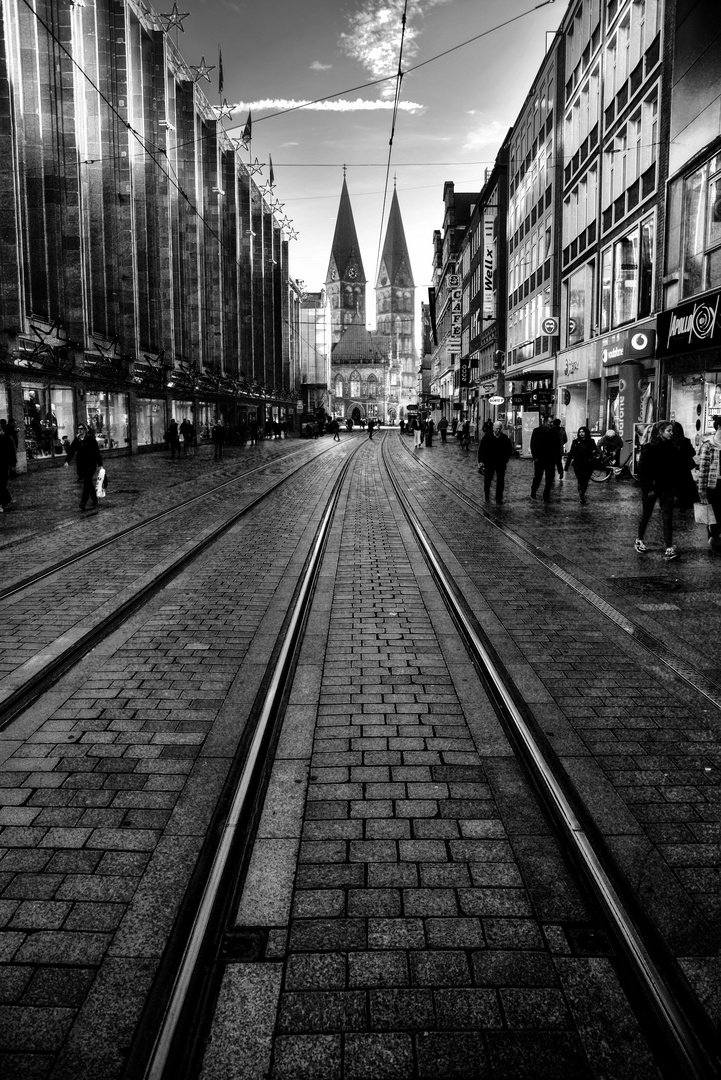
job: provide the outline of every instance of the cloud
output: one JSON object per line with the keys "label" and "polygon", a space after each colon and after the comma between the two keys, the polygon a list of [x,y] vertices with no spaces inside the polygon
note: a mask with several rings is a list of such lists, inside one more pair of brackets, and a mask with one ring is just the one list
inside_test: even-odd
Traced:
{"label": "cloud", "polygon": [[299,142],[295,141],[289,141],[281,143],[281,148],[299,146],[300,144]]}
{"label": "cloud", "polygon": [[[352,13],[349,19],[348,31],[341,34],[339,44],[345,54],[359,62],[374,79],[396,75],[401,41],[404,0],[366,0],[362,8]],[[403,38],[403,67],[407,66],[418,54],[418,41],[421,31],[415,23],[421,22],[426,10],[453,0],[409,0],[405,34]],[[385,97],[393,97],[396,92],[392,77],[380,92]]]}
{"label": "cloud", "polygon": [[[232,106],[234,112],[246,113],[249,109],[254,113],[271,110],[305,109],[315,111],[328,111],[341,112],[388,110],[393,108],[393,101],[360,99],[350,100],[343,100],[337,99],[314,102],[307,102],[291,99],[260,99],[255,101],[239,102]],[[414,102],[400,101],[399,109],[410,112],[417,112],[426,108],[421,104]]]}
{"label": "cloud", "polygon": [[316,60],[309,67],[310,70],[321,71],[325,71],[331,69],[333,65],[329,64],[324,64]]}
{"label": "cloud", "polygon": [[466,140],[462,147],[463,151],[475,152],[482,148],[489,148],[495,153],[500,146],[505,135],[507,128],[499,122],[494,120],[489,123],[481,124],[467,134]]}

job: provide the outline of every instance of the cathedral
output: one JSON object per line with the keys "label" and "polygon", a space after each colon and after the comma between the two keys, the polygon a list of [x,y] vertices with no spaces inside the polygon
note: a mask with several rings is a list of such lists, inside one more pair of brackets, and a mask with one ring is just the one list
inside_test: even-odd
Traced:
{"label": "cathedral", "polygon": [[417,357],[415,346],[414,284],[397,194],[394,190],[376,284],[376,331],[366,330],[366,278],[361,257],[345,175],[325,285],[331,325],[331,412],[337,419],[359,423],[372,419],[393,424],[407,417],[407,405],[416,401]]}

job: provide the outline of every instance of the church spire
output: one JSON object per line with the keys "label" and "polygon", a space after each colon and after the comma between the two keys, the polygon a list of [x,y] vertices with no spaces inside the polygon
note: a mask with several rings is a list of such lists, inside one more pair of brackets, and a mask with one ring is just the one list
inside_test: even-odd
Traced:
{"label": "church spire", "polygon": [[414,284],[395,182],[385,239],[376,287],[389,285],[413,288]]}
{"label": "church spire", "polygon": [[346,182],[344,165],[344,175],[341,195],[326,282],[337,280],[344,281],[348,280],[358,283],[365,284],[367,280],[364,273],[358,240]]}

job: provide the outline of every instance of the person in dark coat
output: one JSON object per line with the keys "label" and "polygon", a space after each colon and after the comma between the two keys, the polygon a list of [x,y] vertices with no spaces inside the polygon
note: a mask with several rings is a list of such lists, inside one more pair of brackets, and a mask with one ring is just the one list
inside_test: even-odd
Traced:
{"label": "person in dark coat", "polygon": [[542,495],[544,503],[548,503],[555,476],[557,455],[558,438],[553,431],[549,419],[544,419],[532,433],[530,443],[530,449],[534,465],[534,470],[531,491],[531,498],[535,500],[541,479],[545,477],[545,481]]}
{"label": "person in dark coat", "polygon": [[369,439],[372,440],[375,426],[375,422],[373,418],[369,418],[368,423],[368,429]]}
{"label": "person in dark coat", "polygon": [[180,440],[177,421],[173,418],[171,418],[166,434],[166,438],[171,454],[171,460],[175,459],[176,455],[179,457],[180,450],[179,447]]}
{"label": "person in dark coat", "polygon": [[484,465],[484,488],[485,500],[489,502],[491,485],[494,475],[496,479],[496,490],[495,501],[500,505],[503,501],[506,468],[512,454],[512,444],[510,439],[503,431],[502,421],[496,421],[480,440],[477,455],[478,463]]}
{"label": "person in dark coat", "polygon": [[698,486],[700,502],[711,507],[716,522],[707,526],[709,550],[715,554],[721,555],[721,417],[713,416],[714,432],[712,438],[702,444],[699,457],[699,475]]}
{"label": "person in dark coat", "polygon": [[566,462],[566,470],[573,468],[576,476],[580,503],[585,503],[586,492],[597,458],[597,447],[587,426],[580,426],[577,432],[577,436],[573,439]]}
{"label": "person in dark coat", "polygon": [[447,441],[447,432],[449,424],[448,420],[444,415],[440,420],[438,424],[438,429],[440,433],[441,441],[444,445]]}
{"label": "person in dark coat", "polygon": [[660,508],[665,549],[664,558],[668,561],[678,558],[678,552],[673,543],[673,516],[674,500],[682,484],[682,458],[680,450],[674,441],[674,424],[668,420],[653,425],[649,439],[642,446],[637,469],[638,478],[642,493],[642,511],[638,526],[635,550],[639,553],[644,553],[648,550],[643,538],[657,501]]}
{"label": "person in dark coat", "polygon": [[212,439],[214,447],[214,460],[222,460],[225,440],[225,430],[221,420],[217,418],[212,429]]}
{"label": "person in dark coat", "polygon": [[79,475],[83,482],[83,490],[80,503],[80,509],[85,510],[89,497],[93,506],[98,506],[98,500],[93,481],[96,469],[102,466],[102,459],[98,445],[92,430],[81,424],[77,429],[77,434],[70,446],[67,456],[66,467],[75,456]]}
{"label": "person in dark coat", "polygon": [[557,440],[557,447],[556,468],[558,472],[559,479],[562,481],[564,477],[563,454],[565,446],[567,442],[567,433],[559,418],[555,418],[552,423],[552,428]]}
{"label": "person in dark coat", "polygon": [[695,503],[699,502],[699,491],[695,480],[692,474],[697,465],[693,445],[684,433],[683,427],[679,422],[673,421],[673,441],[679,450],[680,456],[679,484],[676,495],[678,509],[686,510],[692,509]]}
{"label": "person in dark coat", "polygon": [[7,486],[10,469],[16,465],[16,451],[14,442],[7,430],[5,425],[0,430],[0,513],[4,512],[5,508],[13,500]]}
{"label": "person in dark coat", "polygon": [[425,447],[432,447],[433,443],[433,436],[435,428],[434,421],[429,417],[426,424],[425,435]]}

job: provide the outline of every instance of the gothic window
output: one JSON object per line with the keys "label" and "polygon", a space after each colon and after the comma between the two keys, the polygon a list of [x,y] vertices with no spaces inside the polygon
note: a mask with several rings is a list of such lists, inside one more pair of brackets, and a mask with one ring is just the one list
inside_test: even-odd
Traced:
{"label": "gothic window", "polygon": [[367,395],[369,399],[374,399],[378,396],[377,393],[377,378],[373,375],[369,375],[367,382]]}
{"label": "gothic window", "polygon": [[338,375],[335,381],[335,396],[338,398],[342,398],[344,395],[344,389],[343,380],[342,376]]}
{"label": "gothic window", "polygon": [[356,399],[360,397],[360,377],[358,372],[354,371],[350,377],[350,396]]}

